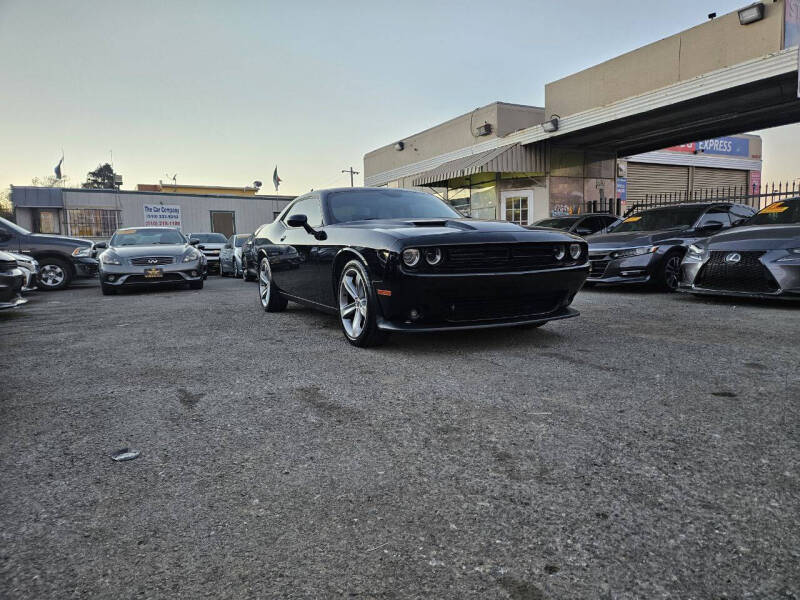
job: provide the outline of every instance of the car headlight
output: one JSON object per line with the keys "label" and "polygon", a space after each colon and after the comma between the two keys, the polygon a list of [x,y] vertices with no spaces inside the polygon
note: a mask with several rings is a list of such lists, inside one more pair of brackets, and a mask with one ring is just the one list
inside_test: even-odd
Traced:
{"label": "car headlight", "polygon": [[405,265],[409,267],[414,267],[419,263],[421,254],[419,249],[410,248],[403,251],[402,254],[402,259]]}
{"label": "car headlight", "polygon": [[687,255],[698,258],[704,256],[706,248],[700,243],[696,243],[690,245],[687,250]]}
{"label": "car headlight", "polygon": [[781,258],[778,258],[776,262],[792,262],[800,260],[800,248],[793,248],[791,249],[787,249],[788,254],[789,255]]}
{"label": "car headlight", "polygon": [[620,258],[630,257],[654,253],[658,250],[659,246],[645,246],[641,247],[633,248],[621,250],[611,253],[611,258],[615,259]]}
{"label": "car headlight", "polygon": [[91,245],[87,247],[78,247],[73,250],[72,255],[76,257],[87,257],[91,256],[93,250]]}
{"label": "car headlight", "polygon": [[110,251],[106,251],[100,256],[100,260],[103,264],[112,265],[121,265],[121,258],[117,255]]}
{"label": "car headlight", "polygon": [[577,260],[580,256],[582,250],[580,244],[574,243],[569,245],[569,252],[570,256],[573,260]]}
{"label": "car headlight", "polygon": [[187,250],[182,259],[182,262],[185,263],[192,262],[200,258],[200,252],[192,248]]}
{"label": "car headlight", "polygon": [[565,257],[566,253],[565,248],[563,245],[557,245],[554,249],[554,256],[556,260],[561,260]]}
{"label": "car headlight", "polygon": [[442,260],[443,255],[441,249],[437,248],[430,248],[425,250],[425,259],[428,264],[432,266],[438,265]]}

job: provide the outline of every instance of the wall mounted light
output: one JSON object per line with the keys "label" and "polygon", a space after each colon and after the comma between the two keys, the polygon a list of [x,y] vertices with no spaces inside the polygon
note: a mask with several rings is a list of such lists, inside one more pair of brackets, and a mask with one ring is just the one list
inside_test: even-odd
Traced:
{"label": "wall mounted light", "polygon": [[553,115],[550,120],[546,121],[541,124],[542,127],[545,132],[550,133],[557,131],[559,128],[559,121],[560,117],[557,115]]}
{"label": "wall mounted light", "polygon": [[763,3],[757,3],[737,11],[739,19],[741,25],[747,25],[762,20],[764,17],[765,11],[765,7]]}
{"label": "wall mounted light", "polygon": [[404,149],[405,145],[403,141],[397,141],[399,142],[395,143],[394,148],[396,151],[401,151]]}

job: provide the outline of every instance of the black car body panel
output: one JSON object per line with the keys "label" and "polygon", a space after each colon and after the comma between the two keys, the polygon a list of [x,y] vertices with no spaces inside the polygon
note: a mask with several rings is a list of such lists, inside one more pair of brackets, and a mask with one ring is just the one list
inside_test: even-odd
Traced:
{"label": "black car body panel", "polygon": [[[690,244],[719,232],[720,228],[705,228],[704,223],[718,219],[723,230],[754,212],[750,207],[728,203],[707,203],[703,204],[684,204],[650,210],[657,211],[696,208],[698,216],[690,225],[664,230],[642,231],[618,231],[626,221],[637,218],[636,214],[624,221],[610,233],[590,236],[587,240],[589,244],[590,273],[587,282],[599,284],[630,284],[651,282],[663,271],[666,260],[677,252],[681,258]],[[734,207],[738,214],[731,212]],[[632,254],[638,251],[642,254]]]}
{"label": "black car body panel", "polygon": [[4,252],[0,251],[0,309],[5,309],[14,308],[28,302],[22,296],[22,289],[25,284],[26,277],[22,270],[18,268],[17,263],[14,257]]}
{"label": "black car body panel", "polygon": [[[586,243],[579,237],[555,230],[528,230],[512,223],[476,221],[463,218],[410,218],[350,221],[314,227],[313,234],[301,227],[288,227],[286,218],[300,202],[311,200],[320,204],[325,224],[332,222],[326,198],[332,193],[358,193],[369,188],[325,190],[300,197],[287,207],[275,222],[261,227],[245,245],[248,265],[252,268],[264,257],[269,258],[274,286],[287,298],[333,313],[339,312],[336,291],[339,272],[349,260],[358,259],[366,266],[373,285],[377,289],[380,311],[378,327],[393,331],[432,331],[548,321],[578,315],[569,305],[587,276]],[[435,268],[423,263],[417,268],[408,268],[399,258],[407,248],[441,248],[444,261]],[[580,260],[559,262],[553,258],[554,246],[581,244]],[[418,317],[409,318],[413,310]]]}
{"label": "black car body panel", "polygon": [[679,290],[697,294],[760,298],[800,299],[800,197],[779,202],[785,206],[794,206],[798,221],[774,224],[754,224],[717,234],[691,248],[682,262],[682,278]]}
{"label": "black car body panel", "polygon": [[90,240],[57,235],[32,233],[0,217],[0,250],[6,250],[32,256],[42,265],[47,265],[47,259],[57,258],[65,263],[71,270],[71,278],[91,278],[97,276],[98,262],[94,257],[93,244]]}
{"label": "black car body panel", "polygon": [[617,224],[622,220],[617,217],[606,213],[585,213],[587,214],[571,215],[543,219],[533,224],[525,227],[529,229],[540,227],[552,228],[576,234],[584,237],[596,234],[609,232]]}

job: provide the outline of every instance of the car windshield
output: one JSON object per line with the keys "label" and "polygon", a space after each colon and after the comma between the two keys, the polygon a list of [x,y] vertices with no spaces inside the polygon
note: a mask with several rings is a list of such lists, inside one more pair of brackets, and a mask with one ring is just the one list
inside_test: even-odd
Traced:
{"label": "car windshield", "polygon": [[800,198],[791,199],[791,200],[775,202],[763,209],[748,221],[746,225],[764,225],[787,224],[796,224],[800,223]]}
{"label": "car windshield", "polygon": [[12,222],[7,220],[4,218],[0,217],[0,225],[12,231],[15,231],[16,233],[26,235],[31,233],[22,227]]}
{"label": "car windshield", "polygon": [[425,193],[406,190],[386,189],[384,190],[369,190],[334,192],[327,195],[329,211],[334,223],[380,219],[415,218],[444,218],[449,219],[462,218],[462,215],[434,196]]}
{"label": "car windshield", "polygon": [[613,233],[644,231],[653,231],[691,227],[703,213],[707,207],[704,206],[686,206],[682,207],[663,208],[648,210],[628,217],[613,229]]}
{"label": "car windshield", "polygon": [[110,241],[110,246],[132,246],[155,245],[164,245],[185,244],[186,240],[181,233],[174,229],[154,228],[130,228],[117,230]]}
{"label": "car windshield", "polygon": [[234,237],[234,243],[235,247],[242,247],[248,238],[250,234],[241,234]]}
{"label": "car windshield", "polygon": [[223,234],[217,233],[193,233],[188,236],[192,239],[197,239],[201,243],[219,243],[224,244],[227,242],[227,238]]}
{"label": "car windshield", "polygon": [[559,229],[568,229],[576,222],[577,218],[551,218],[549,219],[544,219],[534,223],[535,226],[552,228]]}

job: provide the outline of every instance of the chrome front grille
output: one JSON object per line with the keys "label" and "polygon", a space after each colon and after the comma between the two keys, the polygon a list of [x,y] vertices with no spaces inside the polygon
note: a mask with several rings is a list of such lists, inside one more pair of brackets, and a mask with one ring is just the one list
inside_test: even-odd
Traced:
{"label": "chrome front grille", "polygon": [[173,264],[175,261],[175,257],[165,256],[152,256],[150,257],[142,257],[132,258],[130,262],[132,265],[141,266],[149,266]]}

